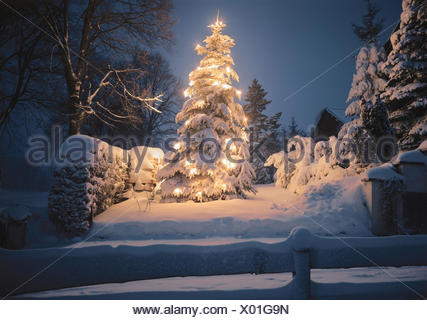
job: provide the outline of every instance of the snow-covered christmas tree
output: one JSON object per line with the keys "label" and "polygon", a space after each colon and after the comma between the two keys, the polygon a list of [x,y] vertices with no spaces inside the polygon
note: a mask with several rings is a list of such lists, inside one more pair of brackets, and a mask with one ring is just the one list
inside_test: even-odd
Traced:
{"label": "snow-covered christmas tree", "polygon": [[230,54],[235,41],[228,36],[222,34],[222,29],[226,26],[217,16],[217,21],[213,24],[208,26],[213,33],[204,40],[205,45],[198,44],[195,49],[198,54],[203,56],[198,67],[189,74],[189,86],[183,93],[188,99],[184,104],[182,110],[177,114],[176,121],[182,124],[178,130],[179,137],[173,146],[175,150],[166,154],[165,159],[172,160],[159,172],[158,177],[165,180],[161,184],[162,198],[180,201],[190,200],[199,201],[205,201],[234,198],[245,198],[248,192],[255,192],[252,182],[254,176],[254,172],[249,162],[247,122],[242,106],[234,100],[243,94],[232,85],[232,80],[239,80],[237,73],[233,69],[234,61]]}
{"label": "snow-covered christmas tree", "polygon": [[403,10],[401,15],[400,26],[392,35],[390,39],[392,49],[385,64],[384,62],[383,69],[389,79],[385,88],[385,92],[381,96],[388,108],[391,125],[396,129],[396,134],[399,139],[399,144],[402,149],[415,149],[427,136],[427,56],[426,51],[427,35],[426,31],[427,25],[427,2],[423,0],[404,0],[402,6]]}

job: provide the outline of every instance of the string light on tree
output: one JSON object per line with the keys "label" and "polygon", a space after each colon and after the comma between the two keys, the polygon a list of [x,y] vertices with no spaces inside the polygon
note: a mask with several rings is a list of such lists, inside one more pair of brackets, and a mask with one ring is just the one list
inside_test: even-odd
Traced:
{"label": "string light on tree", "polygon": [[231,49],[234,45],[234,40],[227,35],[223,35],[222,31],[227,25],[220,20],[218,15],[216,21],[207,27],[213,32],[200,44],[194,46],[197,54],[202,56],[199,66],[189,74],[189,85],[184,92],[184,96],[189,99],[184,103],[181,111],[177,114],[176,121],[182,125],[178,128],[179,141],[188,141],[183,138],[190,138],[189,143],[182,144],[176,143],[173,150],[165,158],[173,159],[178,154],[178,160],[167,164],[159,171],[159,179],[164,180],[161,187],[162,199],[183,201],[187,200],[200,201],[235,198],[246,198],[248,192],[255,192],[252,182],[255,173],[248,161],[249,155],[247,140],[247,122],[242,106],[235,100],[241,98],[242,92],[233,86],[233,81],[239,81],[239,77],[233,69],[234,61],[231,55]]}
{"label": "string light on tree", "polygon": [[177,197],[180,197],[183,193],[182,189],[180,188],[175,188],[173,193],[175,193],[173,194]]}

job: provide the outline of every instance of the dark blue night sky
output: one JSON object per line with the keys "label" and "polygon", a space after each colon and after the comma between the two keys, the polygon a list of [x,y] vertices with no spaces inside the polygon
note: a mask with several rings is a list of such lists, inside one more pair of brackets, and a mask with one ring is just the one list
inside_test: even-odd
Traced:
{"label": "dark blue night sky", "polygon": [[[240,79],[236,87],[245,91],[253,78],[257,78],[269,94],[268,98],[272,101],[267,113],[283,112],[282,123],[287,124],[293,115],[306,131],[313,124],[318,113],[322,108],[329,107],[344,120],[345,101],[351,84],[355,66],[355,57],[361,44],[353,33],[351,24],[360,22],[361,16],[365,11],[365,3],[361,0],[208,0],[175,0],[175,15],[178,21],[175,30],[177,41],[169,57],[173,70],[186,84],[188,80],[188,75],[198,64],[201,57],[196,55],[194,48],[197,43],[202,41],[209,33],[207,25],[215,21],[218,7],[223,21],[227,23],[224,33],[235,39],[236,43],[232,53]],[[401,0],[375,0],[376,5],[382,9],[380,15],[385,19],[384,28],[390,27],[383,33],[382,42],[389,36],[401,13]],[[348,55],[348,57],[324,75],[302,89],[301,88]]]}

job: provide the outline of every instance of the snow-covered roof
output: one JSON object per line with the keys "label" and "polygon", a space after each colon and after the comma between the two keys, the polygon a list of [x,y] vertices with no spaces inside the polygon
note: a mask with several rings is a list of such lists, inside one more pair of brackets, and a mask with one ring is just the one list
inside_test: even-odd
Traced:
{"label": "snow-covered roof", "polygon": [[31,217],[31,214],[28,208],[24,206],[17,205],[15,206],[7,207],[1,210],[0,213],[0,221],[4,222],[11,219],[11,220],[18,221],[23,221]]}
{"label": "snow-covered roof", "polygon": [[396,158],[393,163],[395,164],[404,163],[412,163],[423,164],[427,165],[427,156],[424,155],[421,151],[422,150],[416,149],[418,150],[414,150],[400,153]]}
{"label": "snow-covered roof", "polygon": [[343,122],[338,115],[329,108],[324,108],[324,109],[320,111],[320,112],[317,116],[315,121],[316,125],[317,126],[319,122],[322,118],[323,117],[328,114],[330,116],[337,121],[337,123],[343,124]]}
{"label": "snow-covered roof", "polygon": [[398,180],[403,181],[404,177],[398,173],[396,171],[392,164],[388,163],[387,163],[380,166],[367,170],[363,177],[362,178],[363,181],[378,180],[383,181],[394,180]]}

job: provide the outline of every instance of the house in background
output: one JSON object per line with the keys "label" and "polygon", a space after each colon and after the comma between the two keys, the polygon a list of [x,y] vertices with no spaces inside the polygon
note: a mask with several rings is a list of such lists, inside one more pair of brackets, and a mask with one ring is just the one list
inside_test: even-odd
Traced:
{"label": "house in background", "polygon": [[316,141],[323,140],[327,140],[331,136],[337,136],[338,133],[343,123],[330,109],[326,108],[321,111],[317,117],[314,129],[312,133],[312,138]]}

